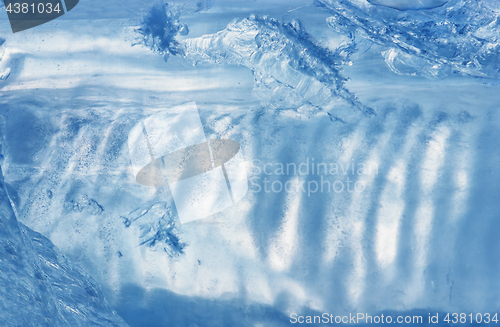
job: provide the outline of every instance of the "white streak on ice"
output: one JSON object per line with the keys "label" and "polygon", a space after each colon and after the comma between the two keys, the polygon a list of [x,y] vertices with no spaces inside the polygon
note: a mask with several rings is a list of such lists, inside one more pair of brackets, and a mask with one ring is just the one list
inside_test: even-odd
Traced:
{"label": "white streak on ice", "polygon": [[424,274],[426,267],[429,250],[429,240],[432,229],[435,212],[435,205],[433,195],[434,188],[439,179],[441,171],[445,158],[447,141],[450,135],[449,127],[441,126],[435,132],[431,134],[432,139],[428,143],[425,155],[420,172],[420,185],[422,194],[419,207],[417,209],[414,219],[414,236],[415,256],[413,266],[413,271],[412,282],[407,290],[410,299],[414,299],[421,296],[425,286]]}
{"label": "white streak on ice", "polygon": [[301,192],[290,192],[287,196],[283,220],[274,237],[271,239],[269,247],[269,256],[268,258],[270,266],[275,270],[279,271],[283,271],[290,267],[299,243],[298,234],[298,220],[300,212],[299,211],[301,203]]}
{"label": "white streak on ice", "polygon": [[421,127],[411,126],[405,139],[404,147],[393,165],[388,174],[387,179],[387,183],[382,193],[380,202],[381,206],[377,216],[377,222],[375,244],[376,254],[379,266],[383,269],[385,268],[386,282],[388,282],[395,277],[395,271],[394,262],[398,253],[398,246],[401,220],[406,206],[404,195],[406,189],[408,169],[408,160],[411,156],[411,152],[414,148],[417,142]]}
{"label": "white streak on ice", "polygon": [[[352,192],[347,218],[352,219],[350,244],[353,258],[353,270],[347,286],[347,295],[351,304],[355,306],[362,301],[365,290],[367,268],[367,258],[363,246],[366,228],[366,218],[369,212],[370,206],[365,204],[370,202],[371,197],[373,193],[379,191],[373,187],[374,181],[378,173],[377,171],[364,175],[360,175],[358,180],[367,186],[364,192]],[[384,125],[388,132],[381,135],[378,140],[372,147],[367,158],[363,163],[365,167],[380,167],[381,161],[381,155],[386,152],[397,120],[392,120]]]}
{"label": "white streak on ice", "polygon": [[392,167],[387,177],[387,184],[382,193],[381,200],[381,208],[378,215],[377,221],[375,246],[377,259],[381,268],[385,268],[393,262],[397,254],[397,248],[399,236],[399,226],[405,207],[405,203],[402,197],[405,187],[406,164],[401,159]]}

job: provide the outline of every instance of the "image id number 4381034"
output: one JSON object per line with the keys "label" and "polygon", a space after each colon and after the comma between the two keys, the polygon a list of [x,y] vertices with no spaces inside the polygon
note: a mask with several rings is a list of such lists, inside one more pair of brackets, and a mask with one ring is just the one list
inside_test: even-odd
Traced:
{"label": "image id number 4381034", "polygon": [[463,323],[472,323],[470,324],[479,323],[487,323],[485,324],[491,323],[496,324],[499,322],[497,313],[492,314],[488,313],[483,313],[485,314],[479,313],[474,314],[472,313],[468,314],[464,313],[448,313],[443,320],[445,322],[454,324]]}
{"label": "image id number 4381034", "polygon": [[8,16],[12,29],[13,33],[22,31],[44,24],[61,16],[68,12],[78,4],[79,0],[4,0],[6,12]]}
{"label": "image id number 4381034", "polygon": [[41,14],[45,13],[50,14],[53,12],[59,13],[63,11],[59,3],[56,3],[55,6],[49,2],[45,3],[41,2],[37,4],[33,3],[30,4],[25,2],[24,3],[20,3],[9,3],[6,7],[6,11],[10,14],[14,13],[15,14],[34,14],[36,13]]}

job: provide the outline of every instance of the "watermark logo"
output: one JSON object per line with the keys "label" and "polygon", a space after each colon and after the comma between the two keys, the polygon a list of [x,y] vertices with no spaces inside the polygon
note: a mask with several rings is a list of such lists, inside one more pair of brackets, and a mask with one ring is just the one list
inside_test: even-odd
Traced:
{"label": "watermark logo", "polygon": [[13,33],[19,32],[25,30],[44,24],[61,16],[73,9],[78,4],[79,0],[4,0],[5,7],[11,26]]}
{"label": "watermark logo", "polygon": [[206,139],[195,101],[159,113],[146,119],[137,125],[129,132],[128,143],[132,166],[132,170],[137,182],[142,185],[154,187],[169,185],[181,223],[185,223],[210,216],[231,206],[243,198],[248,190],[248,183],[245,163],[242,156],[239,143],[233,140],[219,139]]}
{"label": "watermark logo", "polygon": [[320,193],[340,193],[344,192],[353,193],[362,193],[366,188],[365,176],[374,175],[378,175],[378,165],[372,164],[350,162],[346,163],[328,162],[318,162],[313,158],[307,157],[303,162],[297,163],[263,162],[255,159],[252,163],[252,170],[250,179],[251,189],[251,193],[279,193],[283,192],[292,193],[303,193],[310,197],[315,194]]}

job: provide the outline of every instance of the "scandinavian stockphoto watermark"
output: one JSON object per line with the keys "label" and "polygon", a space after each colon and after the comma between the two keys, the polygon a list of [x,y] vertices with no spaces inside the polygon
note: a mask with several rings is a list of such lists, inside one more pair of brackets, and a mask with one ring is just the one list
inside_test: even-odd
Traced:
{"label": "scandinavian stockphoto watermark", "polygon": [[319,162],[312,157],[308,157],[300,162],[292,162],[286,163],[276,162],[272,163],[259,160],[253,160],[250,181],[250,190],[254,193],[279,193],[283,192],[292,193],[305,193],[309,197],[315,194],[322,193],[340,193],[344,192],[353,193],[360,193],[364,191],[366,187],[365,176],[369,176],[374,174],[378,174],[378,165],[372,164],[349,162],[345,163],[341,162]]}

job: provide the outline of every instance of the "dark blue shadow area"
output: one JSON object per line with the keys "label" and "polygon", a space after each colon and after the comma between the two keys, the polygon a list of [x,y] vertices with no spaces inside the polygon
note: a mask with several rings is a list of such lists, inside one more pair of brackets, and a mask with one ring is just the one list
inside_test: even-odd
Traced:
{"label": "dark blue shadow area", "polygon": [[247,304],[239,299],[225,300],[183,296],[164,289],[155,289],[147,291],[137,285],[127,284],[121,290],[119,299],[114,304],[114,308],[123,319],[132,327],[197,326],[231,327],[236,326],[254,326],[259,323],[263,326],[290,326],[289,317],[271,306],[255,304]]}
{"label": "dark blue shadow area", "polygon": [[[122,288],[119,299],[114,305],[115,309],[130,327],[153,327],[176,326],[199,327],[270,326],[274,327],[287,326],[333,326],[337,325],[370,326],[390,325],[399,326],[481,326],[486,324],[471,323],[469,322],[456,324],[445,322],[446,313],[428,309],[419,309],[408,311],[383,311],[376,313],[363,313],[363,318],[351,320],[357,313],[326,313],[330,317],[327,323],[324,313],[306,309],[302,310],[292,317],[270,305],[256,304],[250,304],[241,299],[209,299],[179,295],[165,289],[155,289],[150,291],[133,284],[127,284]],[[347,320],[349,318],[350,323],[338,323],[342,319]],[[305,323],[299,323],[297,319],[302,319]],[[311,323],[306,323],[309,316]],[[406,320],[407,324],[398,322]],[[434,323],[437,315],[438,322]],[[433,322],[429,322],[431,318]]]}
{"label": "dark blue shadow area", "polygon": [[49,141],[49,135],[54,131],[49,121],[40,119],[34,114],[35,108],[39,107],[40,103],[32,101],[22,104],[13,106],[7,105],[3,105],[0,109],[0,119],[5,120],[5,132],[4,137],[7,145],[6,149],[7,154],[15,163],[22,164],[28,164],[32,163],[35,156],[40,150],[46,147]]}

